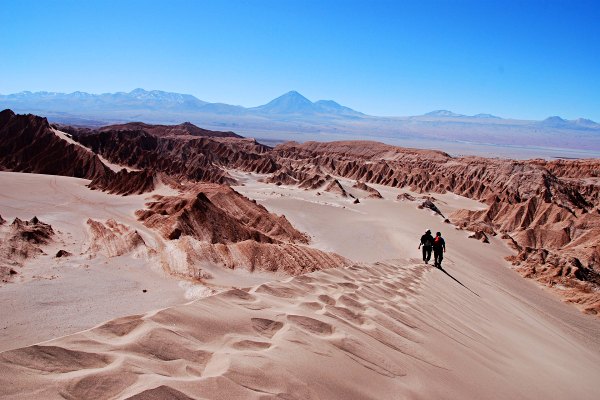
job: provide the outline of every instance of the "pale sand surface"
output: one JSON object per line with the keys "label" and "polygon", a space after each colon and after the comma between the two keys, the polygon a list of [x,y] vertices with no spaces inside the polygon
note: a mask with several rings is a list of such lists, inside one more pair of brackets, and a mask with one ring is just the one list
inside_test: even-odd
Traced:
{"label": "pale sand surface", "polygon": [[[142,208],[153,194],[176,195],[175,191],[163,185],[151,193],[129,196],[114,195],[87,189],[88,180],[68,177],[8,172],[0,172],[0,214],[9,224],[16,217],[26,221],[36,216],[43,222],[50,224],[57,234],[56,242],[44,247],[45,255],[27,261],[14,282],[0,285],[0,351],[29,345],[90,328],[109,319],[184,303],[210,294],[205,285],[170,276],[163,271],[161,263],[164,259],[171,261],[168,246],[160,236],[140,223],[133,213]],[[89,247],[91,238],[86,223],[88,217],[101,222],[111,218],[138,231],[148,246],[157,251],[155,256],[129,254],[109,258],[101,254],[90,257]],[[265,272],[252,274],[243,270],[233,271],[208,265],[204,268],[214,276],[208,285],[213,291],[234,286],[251,286],[275,279],[277,275]],[[73,256],[58,259],[54,257],[60,248],[71,252]]]}
{"label": "pale sand surface", "polygon": [[[468,238],[469,232],[456,230],[430,211],[416,208],[418,202],[396,201],[396,194],[406,191],[376,186],[384,200],[362,199],[360,204],[328,194],[260,183],[256,174],[235,175],[245,180],[237,190],[279,214],[284,213],[293,225],[312,234],[314,246],[363,262],[389,261],[329,270],[256,286],[249,293],[233,290],[187,304],[113,322],[87,331],[45,343],[41,346],[0,353],[0,394],[7,398],[127,398],[148,389],[159,398],[176,398],[176,390],[193,398],[227,399],[292,398],[353,399],[443,398],[600,399],[600,319],[582,313],[511,270],[502,257],[511,252],[497,237],[487,244]],[[426,228],[442,231],[449,247],[444,262],[445,273],[420,262],[419,237]],[[483,205],[450,194],[433,196],[444,215],[456,208],[479,208]],[[125,215],[135,207],[122,205]],[[340,180],[348,190],[350,181]],[[122,201],[135,201],[135,195]]]}
{"label": "pale sand surface", "polygon": [[[265,206],[269,211],[285,215],[295,227],[310,234],[312,239],[311,245],[322,250],[332,251],[356,261],[370,262],[399,257],[419,257],[421,252],[417,249],[421,235],[428,229],[434,233],[440,230],[448,243],[447,263],[462,255],[469,256],[474,239],[467,239],[469,233],[464,231],[456,231],[453,226],[443,222],[443,218],[426,209],[417,209],[417,205],[422,203],[421,197],[426,195],[412,192],[407,189],[400,189],[377,185],[368,185],[377,189],[385,199],[369,199],[364,191],[352,188],[353,181],[342,178],[337,178],[347,191],[359,198],[360,204],[353,204],[354,198],[345,198],[320,190],[303,190],[296,187],[269,185],[257,181],[262,177],[256,174],[240,174],[232,173],[244,186],[234,186],[234,189]],[[448,194],[432,194],[437,199],[436,204],[445,216],[455,209],[464,208],[475,210],[487,208],[484,204],[460,196]],[[509,250],[501,246],[489,246],[494,258],[501,258],[509,254]],[[419,200],[415,202],[395,200],[399,193],[410,193]]]}
{"label": "pale sand surface", "polygon": [[[17,269],[19,273],[16,282],[0,285],[0,302],[3,306],[0,310],[0,350],[15,348],[86,329],[108,319],[129,314],[143,312],[187,301],[186,290],[192,286],[167,277],[158,267],[154,267],[143,259],[125,256],[110,259],[101,255],[91,260],[86,252],[90,240],[85,221],[89,218],[104,220],[112,218],[138,229],[147,242],[156,245],[156,237],[136,221],[133,211],[144,206],[145,196],[113,196],[86,188],[87,180],[66,177],[6,172],[0,172],[0,215],[10,223],[16,217],[26,220],[36,216],[42,221],[52,225],[55,232],[59,232],[59,241],[43,248],[47,254],[26,262],[25,267]],[[59,249],[67,249],[73,256],[63,259],[53,258]]]}
{"label": "pale sand surface", "polygon": [[317,399],[463,399],[467,398],[552,399],[596,399],[600,395],[597,366],[600,360],[597,348],[585,343],[555,321],[521,300],[486,283],[463,280],[477,295],[456,283],[441,271],[405,260],[393,260],[383,263],[322,271],[280,282],[266,283],[247,292],[235,290],[157,312],[114,321],[94,329],[32,347],[0,354],[0,384],[5,398],[127,398],[148,390],[159,398],[248,399],[280,398]]}

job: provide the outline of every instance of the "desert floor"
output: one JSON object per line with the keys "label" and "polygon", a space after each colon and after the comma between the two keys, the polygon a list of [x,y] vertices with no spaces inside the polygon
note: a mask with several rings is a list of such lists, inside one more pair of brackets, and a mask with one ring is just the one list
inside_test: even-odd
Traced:
{"label": "desert floor", "polygon": [[[330,193],[263,184],[259,175],[231,172],[243,184],[233,188],[278,214],[284,214],[295,227],[310,234],[315,248],[336,252],[357,262],[353,267],[321,271],[294,278],[260,276],[254,281],[240,273],[239,286],[252,286],[245,290],[234,289],[192,302],[206,293],[200,285],[165,275],[158,265],[141,256],[99,257],[88,259],[85,220],[114,218],[139,230],[147,243],[161,253],[161,239],[138,223],[133,213],[149,195],[121,197],[87,190],[83,180],[35,175],[0,173],[0,215],[9,220],[17,216],[26,220],[36,215],[62,233],[63,241],[23,268],[19,281],[0,286],[2,336],[0,350],[8,350],[79,331],[89,330],[34,346],[0,353],[0,394],[8,398],[127,398],[142,393],[165,398],[258,399],[267,397],[365,399],[430,398],[596,399],[600,397],[600,319],[585,314],[512,271],[503,257],[511,253],[500,239],[492,237],[490,245],[468,238],[469,232],[457,230],[429,210],[417,209],[418,202],[395,200],[403,190],[374,186],[385,199],[367,199],[344,179],[342,185],[361,199],[359,204]],[[448,247],[442,271],[420,261],[419,238],[426,228],[443,233]],[[482,204],[451,194],[432,194],[444,215],[458,208],[482,209]],[[80,249],[70,261],[52,259],[57,248]],[[136,314],[100,325],[101,321]]]}

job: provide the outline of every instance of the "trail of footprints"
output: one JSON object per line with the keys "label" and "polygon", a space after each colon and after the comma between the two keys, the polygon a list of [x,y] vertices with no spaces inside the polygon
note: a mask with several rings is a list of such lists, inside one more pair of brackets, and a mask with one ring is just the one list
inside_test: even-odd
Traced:
{"label": "trail of footprints", "polygon": [[[405,367],[391,361],[387,355],[365,346],[365,341],[375,341],[386,346],[389,351],[401,353],[428,363],[427,355],[411,354],[409,344],[420,340],[418,323],[410,319],[403,310],[409,306],[408,300],[415,296],[424,268],[392,262],[369,265],[356,265],[342,269],[331,269],[293,278],[286,281],[263,284],[251,290],[236,289],[186,305],[163,310],[146,316],[136,315],[114,320],[94,329],[62,339],[63,347],[50,344],[15,350],[0,354],[0,375],[5,372],[38,374],[64,398],[145,398],[156,396],[185,399],[190,397],[173,387],[180,381],[217,379],[231,374],[230,380],[236,381],[235,360],[253,356],[253,364],[260,368],[260,352],[277,351],[278,344],[286,341],[295,346],[305,346],[323,357],[337,349],[344,352],[348,358],[379,374],[398,378],[406,374]],[[164,385],[145,388],[143,376],[148,374],[164,378]],[[254,390],[241,383],[240,390]],[[227,312],[226,316],[219,315],[220,311]],[[138,393],[130,393],[133,387]]]}

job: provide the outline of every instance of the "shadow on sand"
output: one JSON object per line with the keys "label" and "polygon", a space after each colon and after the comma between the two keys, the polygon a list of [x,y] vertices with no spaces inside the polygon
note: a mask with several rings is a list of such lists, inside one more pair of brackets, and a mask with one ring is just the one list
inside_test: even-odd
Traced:
{"label": "shadow on sand", "polygon": [[480,297],[477,293],[473,291],[457,279],[450,274],[450,273],[443,269],[444,268],[440,266],[439,268],[435,267],[448,276],[456,282],[468,290],[472,293],[479,297]]}

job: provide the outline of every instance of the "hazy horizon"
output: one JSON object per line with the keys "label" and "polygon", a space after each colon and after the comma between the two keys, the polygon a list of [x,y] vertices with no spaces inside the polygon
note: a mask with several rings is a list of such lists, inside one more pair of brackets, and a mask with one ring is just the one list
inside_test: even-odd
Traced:
{"label": "hazy horizon", "polygon": [[443,109],[466,115],[488,113],[506,118],[540,120],[556,115],[569,120],[584,118],[600,121],[600,57],[595,49],[600,41],[600,4],[592,1],[515,2],[437,1],[402,3],[384,1],[362,2],[315,1],[207,2],[144,2],[140,1],[83,3],[72,1],[17,1],[5,3],[6,20],[0,27],[0,42],[6,62],[0,65],[0,93],[7,94],[27,91],[110,93],[141,88],[191,94],[201,100],[252,107],[265,103],[293,89],[312,100],[329,99],[366,114],[380,116],[410,116]]}

